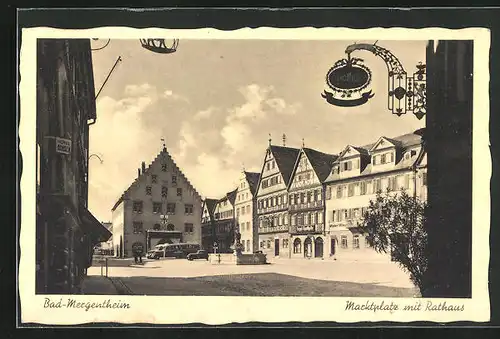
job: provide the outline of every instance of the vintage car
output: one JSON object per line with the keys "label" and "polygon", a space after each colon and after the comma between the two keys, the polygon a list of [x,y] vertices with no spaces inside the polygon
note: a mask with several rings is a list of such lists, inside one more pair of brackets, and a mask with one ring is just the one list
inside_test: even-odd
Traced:
{"label": "vintage car", "polygon": [[208,252],[205,250],[199,250],[195,253],[191,253],[187,255],[187,259],[190,261],[197,259],[203,259],[208,260]]}

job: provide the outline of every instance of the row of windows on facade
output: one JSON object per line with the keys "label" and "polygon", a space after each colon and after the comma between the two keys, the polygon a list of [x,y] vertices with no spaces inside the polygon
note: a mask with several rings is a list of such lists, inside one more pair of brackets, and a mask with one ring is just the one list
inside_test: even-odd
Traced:
{"label": "row of windows on facade", "polygon": [[[138,213],[143,213],[144,209],[144,205],[143,201],[134,201],[133,204],[133,212]],[[159,202],[153,202],[152,209],[153,214],[158,214],[162,213],[162,209],[163,203]],[[176,203],[167,203],[166,206],[166,213],[169,214],[175,214],[176,212]],[[184,213],[188,215],[193,214],[194,209],[194,205],[192,204],[184,204]]]}
{"label": "row of windows on facade", "polygon": [[[149,229],[156,230],[161,230],[174,231],[175,229],[175,225],[171,224],[169,224],[165,227],[158,223],[156,223]],[[144,232],[144,226],[143,222],[135,221],[133,223],[133,233],[135,234],[139,234]],[[184,226],[184,232],[187,233],[193,233],[194,231],[194,225],[191,223],[185,223]]]}
{"label": "row of windows on facade", "polygon": [[[164,186],[162,186],[161,189],[161,196],[163,197],[167,197],[168,195],[168,188]],[[151,196],[152,194],[152,186],[146,186],[145,189],[145,194]],[[182,197],[183,195],[183,189],[181,188],[177,188],[176,196]]]}
{"label": "row of windows on facade", "polygon": [[[158,183],[158,175],[156,174],[152,174],[151,177],[151,183],[154,184]],[[173,174],[171,177],[171,183],[174,185],[178,184],[177,183],[177,175]],[[165,172],[166,172],[167,168],[166,165],[162,165],[162,171]],[[163,167],[164,166],[166,167]]]}
{"label": "row of windows on facade", "polygon": [[233,211],[231,210],[228,211],[218,212],[214,214],[215,219],[224,219],[233,217]]}
{"label": "row of windows on facade", "polygon": [[[302,242],[300,238],[296,238],[294,241],[293,246],[293,252],[296,253],[302,253]],[[352,248],[355,249],[360,249],[360,239],[359,235],[354,235],[352,241]],[[343,235],[342,234],[340,244],[341,248],[345,249],[349,248],[347,236]],[[368,242],[365,238],[365,247],[370,247]]]}
{"label": "row of windows on facade", "polygon": [[[292,214],[290,217],[292,226],[315,225],[319,224],[323,224],[323,212],[319,211],[317,212],[313,212]],[[289,216],[284,213],[282,214],[276,215],[268,217],[263,217],[259,219],[259,223],[260,227],[273,227],[277,226],[288,225],[289,221]]]}
{"label": "row of windows on facade", "polygon": [[282,181],[280,173],[279,175],[273,176],[273,177],[262,180],[261,186],[263,189],[276,185],[280,184]]}
{"label": "row of windows on facade", "polygon": [[[270,238],[269,240],[264,240],[259,242],[261,243],[259,245],[261,249],[266,249],[264,248],[270,249],[271,247],[272,241]],[[289,239],[283,239],[281,243],[283,248],[285,249],[289,247]]]}
{"label": "row of windows on facade", "polygon": [[241,209],[238,207],[236,210],[236,215],[237,217],[240,216],[240,212],[242,216],[243,215],[248,214],[250,213],[250,209],[251,207],[252,206],[249,205],[241,207]]}
{"label": "row of windows on facade", "polygon": [[[343,185],[333,186],[329,186],[326,193],[326,199],[349,197],[360,195],[373,194],[383,190],[384,188],[393,191],[400,189],[410,189],[410,174],[405,175],[400,175],[391,177],[369,180]],[[427,186],[427,174],[422,172],[422,185]]]}
{"label": "row of windows on facade", "polygon": [[[292,194],[290,194],[289,199],[290,205],[303,204],[310,202],[322,201],[321,189],[317,189],[315,190]],[[286,194],[280,195],[262,199],[258,201],[258,208],[263,209],[261,208],[266,208],[270,207],[279,206],[287,203],[287,196]]]}
{"label": "row of windows on facade", "polygon": [[272,169],[274,169],[276,167],[276,163],[275,160],[271,160],[266,163],[266,170],[269,171]]}
{"label": "row of windows on facade", "polygon": [[243,222],[239,224],[240,231],[246,231],[244,230],[250,231],[251,229],[251,223],[249,222]]}
{"label": "row of windows on facade", "polygon": [[336,210],[332,211],[331,217],[331,221],[336,222],[340,222],[350,220],[355,220],[363,218],[363,217],[368,210],[368,207],[362,207],[360,208],[356,208],[344,209]]}
{"label": "row of windows on facade", "polygon": [[[249,196],[248,192],[244,192],[246,193],[241,193],[237,195],[237,201],[241,201],[248,200]],[[244,184],[243,182],[242,184]]]}
{"label": "row of windows on facade", "polygon": [[[360,159],[356,159],[354,160],[344,161],[337,165],[332,168],[332,174],[338,174],[342,172],[349,171],[360,168]],[[375,166],[387,164],[394,163],[394,152],[388,152],[386,153],[372,156],[371,164]],[[417,150],[411,150],[410,152],[405,154],[405,159],[407,160],[417,155]]]}
{"label": "row of windows on facade", "polygon": [[[242,248],[243,251],[249,251],[251,250],[250,241],[251,240],[241,240]],[[245,245],[246,243],[246,247]]]}

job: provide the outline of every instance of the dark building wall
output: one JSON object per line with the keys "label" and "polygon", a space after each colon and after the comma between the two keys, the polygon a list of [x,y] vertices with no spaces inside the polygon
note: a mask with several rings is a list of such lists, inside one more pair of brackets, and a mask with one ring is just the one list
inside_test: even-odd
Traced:
{"label": "dark building wall", "polygon": [[430,297],[471,297],[472,202],[472,113],[473,91],[472,81],[473,65],[473,41],[430,41],[427,50],[427,127],[424,140],[428,155],[428,203],[427,226],[429,237],[429,264],[426,277],[428,289],[425,294]]}
{"label": "dark building wall", "polygon": [[[88,167],[89,121],[96,121],[95,100],[90,45],[90,40],[38,39],[37,51],[37,135],[39,176],[36,181],[39,186],[37,199],[39,212],[37,216],[37,293],[77,293],[85,270],[91,264],[92,247],[97,239],[83,224],[82,215],[88,215],[87,207],[88,195]],[[56,138],[63,138],[71,141],[71,149],[69,155],[56,151]]]}

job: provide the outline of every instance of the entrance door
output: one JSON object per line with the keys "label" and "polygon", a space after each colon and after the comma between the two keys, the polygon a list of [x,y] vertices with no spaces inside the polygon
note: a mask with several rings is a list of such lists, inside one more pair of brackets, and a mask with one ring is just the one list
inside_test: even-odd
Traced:
{"label": "entrance door", "polygon": [[310,237],[307,237],[304,242],[304,257],[309,258],[311,257],[312,251],[312,241]]}
{"label": "entrance door", "polygon": [[279,256],[279,239],[275,239],[274,249],[275,255],[275,256]]}
{"label": "entrance door", "polygon": [[317,258],[323,257],[323,239],[320,237],[319,237],[315,239],[315,244],[314,249],[316,259]]}
{"label": "entrance door", "polygon": [[331,255],[334,255],[336,250],[336,240],[333,238],[331,238]]}

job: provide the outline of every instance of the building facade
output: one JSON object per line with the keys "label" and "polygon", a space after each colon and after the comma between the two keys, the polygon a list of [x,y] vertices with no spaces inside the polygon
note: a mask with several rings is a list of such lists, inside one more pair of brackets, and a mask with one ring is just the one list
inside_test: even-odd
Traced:
{"label": "building facade", "polygon": [[381,137],[376,143],[361,147],[348,146],[341,152],[324,184],[326,203],[326,224],[325,241],[326,257],[341,260],[361,260],[365,261],[382,260],[390,260],[390,255],[379,254],[370,248],[364,236],[356,226],[371,203],[370,200],[374,200],[377,192],[384,192],[388,190],[396,194],[403,189],[409,194],[425,201],[427,197],[427,166],[426,153],[422,146],[421,134],[411,133],[394,138]]}
{"label": "building facade", "polygon": [[108,240],[111,234],[92,214],[88,209],[88,188],[89,126],[95,123],[97,119],[90,39],[38,39],[37,45],[36,146],[37,165],[36,174],[37,185],[36,248],[36,293],[63,294],[80,293],[82,280],[91,264],[94,246],[101,242]]}
{"label": "building facade", "polygon": [[201,244],[202,238],[201,226],[202,204],[200,195],[176,164],[164,146],[163,149],[147,168],[144,161],[138,171],[137,178],[123,194],[112,208],[113,245],[116,257],[132,257],[134,248],[141,248],[146,251],[161,243],[174,243],[185,242]]}
{"label": "building facade", "polygon": [[259,235],[259,249],[270,257],[289,257],[289,229],[288,198],[287,187],[300,150],[296,148],[276,146],[270,144],[266,152],[261,172],[256,196],[259,227],[258,231]]}
{"label": "building facade", "polygon": [[325,221],[324,217],[325,203],[325,197],[323,187],[323,182],[329,174],[335,160],[336,156],[319,152],[315,150],[303,147],[300,151],[292,174],[288,188],[289,198],[289,204],[288,209],[291,222],[289,230],[291,242],[290,251],[290,257],[323,258],[324,254],[325,230]]}
{"label": "building facade", "polygon": [[231,251],[234,244],[236,232],[235,205],[236,194],[237,190],[233,190],[217,201],[215,204],[213,213],[214,221],[213,225],[214,231],[213,230],[215,240],[210,251],[213,251],[215,245],[217,247],[217,251],[222,253]]}
{"label": "building facade", "polygon": [[202,235],[202,248],[210,252],[213,252],[213,246],[217,239],[215,231],[216,231],[214,214],[215,206],[218,200],[216,199],[207,198],[203,200],[201,221]]}
{"label": "building facade", "polygon": [[240,241],[243,247],[242,250],[243,253],[252,253],[258,250],[259,245],[258,240],[258,222],[256,200],[255,192],[256,192],[260,174],[258,173],[243,171],[239,181],[238,187],[236,191],[235,208],[235,213],[237,229],[241,236]]}

